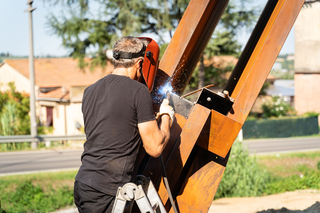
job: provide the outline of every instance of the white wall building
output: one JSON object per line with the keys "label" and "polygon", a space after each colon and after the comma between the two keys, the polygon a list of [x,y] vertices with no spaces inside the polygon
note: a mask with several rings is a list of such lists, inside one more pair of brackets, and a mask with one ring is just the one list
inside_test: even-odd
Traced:
{"label": "white wall building", "polygon": [[[41,124],[47,126],[52,126],[54,130],[53,135],[66,135],[81,134],[80,128],[84,126],[81,109],[81,102],[84,89],[112,71],[112,66],[110,63],[104,70],[98,68],[92,72],[88,69],[82,70],[78,69],[77,61],[71,58],[45,58],[43,59],[35,59],[34,65],[35,67],[35,77],[36,109],[37,117]],[[30,92],[29,69],[28,59],[7,59],[0,66],[0,90],[3,91],[8,89],[7,83],[14,82],[17,91],[29,94]]]}
{"label": "white wall building", "polygon": [[320,113],[320,39],[320,2],[306,1],[305,5],[302,9],[295,23],[295,61],[294,65],[295,75],[295,108],[299,115],[308,112],[316,112]]}

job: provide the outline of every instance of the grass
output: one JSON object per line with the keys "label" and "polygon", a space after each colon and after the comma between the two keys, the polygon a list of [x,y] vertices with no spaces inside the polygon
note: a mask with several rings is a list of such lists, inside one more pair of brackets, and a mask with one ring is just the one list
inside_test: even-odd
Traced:
{"label": "grass", "polygon": [[[307,138],[320,137],[320,133],[316,134],[315,134],[303,136],[294,136],[288,138]],[[319,128],[319,133],[320,131],[320,126]]]}
{"label": "grass", "polygon": [[309,171],[309,172],[299,175],[294,175],[282,178],[280,177],[273,177],[271,182],[267,184],[267,187],[264,193],[268,195],[273,194],[282,193],[288,191],[300,190],[305,189],[320,189],[320,172],[318,171]]}
{"label": "grass", "polygon": [[[233,146],[227,167],[217,192],[215,198],[228,197],[258,196],[281,193],[287,191],[292,191],[300,189],[320,189],[320,151],[316,152],[308,152],[290,153],[268,155],[250,156],[247,151],[243,151],[241,143],[236,142]],[[78,171],[64,171],[66,172],[44,173],[0,177],[0,212],[52,212],[64,208],[74,206],[73,201],[73,185],[75,176]]]}
{"label": "grass", "polygon": [[70,171],[66,172],[46,173],[31,174],[27,175],[7,176],[0,177],[0,212],[51,212],[55,210],[73,205],[73,182],[77,171]]}
{"label": "grass", "polygon": [[269,175],[270,179],[266,185],[267,187],[263,194],[273,194],[280,193],[288,191],[292,191],[300,189],[320,189],[320,151],[313,152],[309,152],[289,153],[263,156],[259,156],[257,160],[259,167],[265,169]]}
{"label": "grass", "polygon": [[320,151],[316,152],[305,152],[270,155],[249,156],[248,152],[243,148],[241,143],[237,142],[233,145],[227,166],[215,197],[215,199],[223,197],[248,197],[275,194],[283,192],[304,189],[320,189]]}
{"label": "grass", "polygon": [[306,152],[288,153],[268,155],[262,155],[257,157],[257,161],[260,167],[267,170],[268,174],[269,172],[271,176],[276,176],[285,177],[293,175],[302,175],[308,172],[317,170],[317,164],[320,160],[320,151],[315,152]]}
{"label": "grass", "polygon": [[[49,147],[47,147],[45,142],[39,142],[38,145],[37,150],[56,149],[64,149],[74,147],[79,147],[83,146],[84,141],[68,141],[64,142],[56,141],[51,141]],[[31,143],[29,142],[23,142],[19,143],[4,143],[0,144],[0,152],[20,151],[33,151],[35,150],[31,148]]]}

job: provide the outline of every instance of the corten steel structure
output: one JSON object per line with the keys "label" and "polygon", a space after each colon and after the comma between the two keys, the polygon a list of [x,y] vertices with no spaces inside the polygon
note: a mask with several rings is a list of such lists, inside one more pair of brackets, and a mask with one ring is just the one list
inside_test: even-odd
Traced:
{"label": "corten steel structure", "polygon": [[[269,0],[263,11],[251,36],[225,88],[228,93],[215,94],[206,89],[202,90],[196,103],[192,103],[177,95],[172,94],[168,97],[173,104],[176,112],[176,120],[171,129],[171,138],[162,155],[167,175],[172,193],[180,212],[207,212],[211,204],[227,164],[230,149],[247,117],[269,72],[285,41],[305,0]],[[153,94],[156,95],[158,88],[170,80],[176,94],[182,94],[201,55],[229,0],[191,0],[189,5],[159,65],[159,71],[155,84]],[[151,178],[167,210],[173,212],[164,183],[161,177],[161,165],[159,159],[150,158],[146,155],[141,155],[137,172]]]}

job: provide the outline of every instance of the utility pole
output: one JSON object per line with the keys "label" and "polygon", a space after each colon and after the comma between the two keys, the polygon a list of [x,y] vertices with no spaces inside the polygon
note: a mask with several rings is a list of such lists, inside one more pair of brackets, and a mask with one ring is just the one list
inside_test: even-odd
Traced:
{"label": "utility pole", "polygon": [[32,12],[37,8],[32,8],[32,6],[33,0],[28,0],[27,4],[29,4],[29,8],[24,12],[29,12],[29,43],[30,47],[29,58],[29,69],[30,89],[30,119],[31,131],[31,135],[33,139],[31,143],[31,148],[36,150],[37,146],[37,142],[36,138],[37,134],[37,123],[36,119],[35,100],[35,86],[34,65],[34,61],[33,40],[33,33],[32,16]]}

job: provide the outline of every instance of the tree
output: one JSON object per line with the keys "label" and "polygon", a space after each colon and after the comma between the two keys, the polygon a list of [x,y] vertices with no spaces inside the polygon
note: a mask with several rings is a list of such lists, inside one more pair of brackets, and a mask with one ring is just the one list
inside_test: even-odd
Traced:
{"label": "tree", "polygon": [[29,112],[29,97],[26,95],[16,91],[15,84],[12,82],[8,84],[10,89],[4,92],[0,92],[0,135],[26,135],[30,134],[30,118],[28,114]]}
{"label": "tree", "polygon": [[213,56],[228,55],[239,56],[241,49],[241,45],[237,39],[237,36],[240,31],[245,29],[250,30],[255,22],[256,22],[257,16],[259,12],[259,8],[252,6],[252,0],[231,0],[227,6],[225,11],[221,18],[221,19],[206,48],[201,58],[199,66],[193,74],[190,83],[191,87],[196,88],[196,87],[201,88],[207,83],[214,83],[219,86],[221,86],[226,83],[226,79],[220,77],[225,73],[232,70],[233,66],[232,64],[227,65],[229,66],[219,68],[211,66],[205,67],[204,64],[204,60],[210,60]]}
{"label": "tree", "polygon": [[[63,46],[71,50],[70,56],[79,59],[79,66],[82,68],[89,65],[92,69],[98,65],[104,67],[108,59],[106,58],[105,51],[112,48],[112,45],[118,37],[130,35],[136,36],[145,33],[152,33],[158,36],[160,44],[164,43],[163,37],[165,33],[171,34],[178,24],[187,6],[189,0],[176,0],[172,1],[154,0],[129,0],[131,1],[123,0],[42,0],[48,2],[52,5],[60,4],[64,5],[63,15],[60,18],[52,14],[49,17],[49,23],[54,33],[61,37]],[[93,58],[90,63],[84,59],[90,53]],[[98,7],[94,14],[92,8]]]}
{"label": "tree", "polygon": [[[157,36],[159,45],[166,43],[164,38],[167,32],[170,37],[178,25],[187,7],[190,0],[129,0],[42,0],[54,4],[61,4],[65,6],[64,13],[60,18],[52,14],[49,16],[49,23],[52,28],[54,33],[61,37],[63,46],[70,49],[72,57],[79,59],[79,66],[82,68],[89,66],[93,69],[97,66],[105,67],[107,59],[105,51],[112,48],[112,45],[117,38],[121,36],[131,35],[136,36],[145,33],[151,33]],[[237,39],[237,35],[241,29],[249,29],[257,19],[258,8],[252,5],[253,0],[231,0],[228,5],[225,12],[222,16],[217,28],[207,46],[201,59],[201,66],[195,71],[191,80],[191,85],[198,85],[202,88],[206,82],[211,82],[213,78],[218,80],[212,82],[221,84],[225,83],[221,80],[220,74],[231,70],[229,66],[228,69],[217,69],[213,67],[204,67],[203,61],[208,60],[214,55],[239,55],[241,46]],[[91,54],[93,60],[85,60],[85,57]],[[94,15],[93,8],[98,8]],[[165,45],[161,48],[162,53]]]}
{"label": "tree", "polygon": [[[8,85],[9,89],[0,93],[0,135],[30,135],[30,118],[29,114],[30,110],[29,105],[29,95],[16,91],[16,88],[14,82],[9,82]],[[38,127],[38,134],[46,134],[51,129],[40,125]]]}

